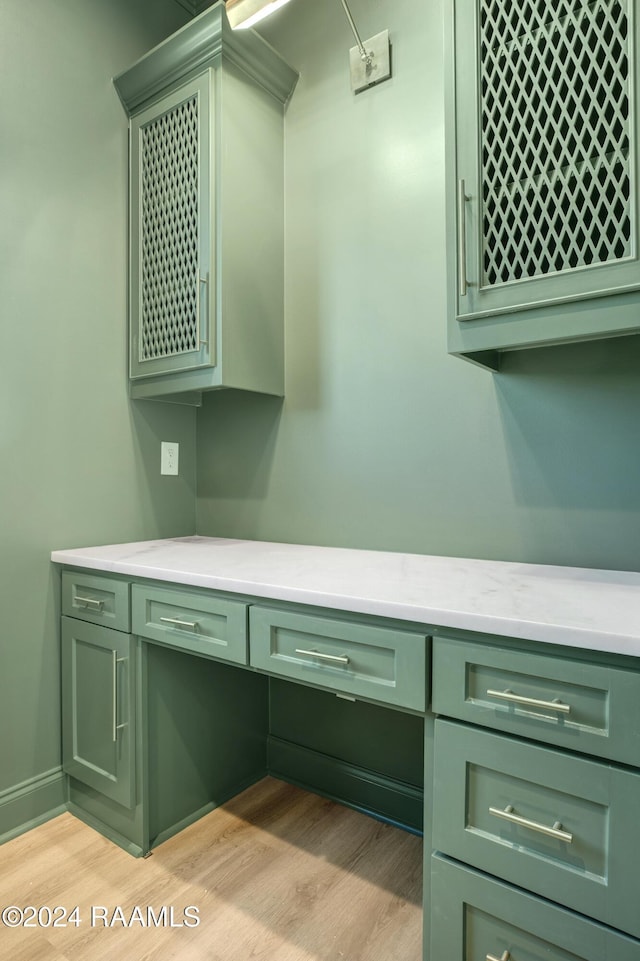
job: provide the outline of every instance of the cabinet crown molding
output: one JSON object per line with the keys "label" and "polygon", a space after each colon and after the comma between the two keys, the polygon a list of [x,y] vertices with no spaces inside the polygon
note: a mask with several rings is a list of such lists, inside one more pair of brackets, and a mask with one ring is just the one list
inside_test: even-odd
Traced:
{"label": "cabinet crown molding", "polygon": [[113,83],[129,116],[136,113],[166,91],[174,83],[182,82],[209,67],[218,67],[223,60],[241,70],[283,104],[289,100],[299,76],[260,35],[251,30],[234,32],[229,25],[223,0],[219,0],[202,13],[137,61],[133,66],[114,78]]}
{"label": "cabinet crown molding", "polygon": [[177,4],[187,10],[192,16],[196,16],[212,5],[215,0],[176,0]]}

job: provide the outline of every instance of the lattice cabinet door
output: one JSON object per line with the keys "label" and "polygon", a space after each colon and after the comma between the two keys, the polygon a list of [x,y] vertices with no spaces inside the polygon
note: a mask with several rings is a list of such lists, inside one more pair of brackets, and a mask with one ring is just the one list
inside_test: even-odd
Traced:
{"label": "lattice cabinet door", "polygon": [[456,317],[470,319],[547,305],[556,305],[640,288],[638,237],[638,18],[634,0],[455,0],[455,47]]}
{"label": "lattice cabinet door", "polygon": [[210,306],[215,296],[212,272],[212,219],[214,215],[211,185],[212,128],[210,113],[214,77],[212,71],[207,71],[198,78],[185,84],[131,119],[131,180],[130,375],[132,379],[210,366],[215,363]]}

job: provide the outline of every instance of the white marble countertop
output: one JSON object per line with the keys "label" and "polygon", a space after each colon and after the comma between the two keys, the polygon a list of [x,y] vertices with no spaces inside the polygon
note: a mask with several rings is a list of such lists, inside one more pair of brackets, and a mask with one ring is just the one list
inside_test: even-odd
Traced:
{"label": "white marble countertop", "polygon": [[181,538],[55,551],[50,558],[60,564],[323,607],[450,627],[636,656],[640,656],[640,573],[515,563],[193,536]]}

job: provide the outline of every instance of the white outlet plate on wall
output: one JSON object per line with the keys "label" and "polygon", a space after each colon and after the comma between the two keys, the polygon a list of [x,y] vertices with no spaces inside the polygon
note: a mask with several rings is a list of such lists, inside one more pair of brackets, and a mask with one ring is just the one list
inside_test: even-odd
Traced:
{"label": "white outlet plate on wall", "polygon": [[179,449],[179,444],[172,442],[161,442],[161,475],[178,475]]}

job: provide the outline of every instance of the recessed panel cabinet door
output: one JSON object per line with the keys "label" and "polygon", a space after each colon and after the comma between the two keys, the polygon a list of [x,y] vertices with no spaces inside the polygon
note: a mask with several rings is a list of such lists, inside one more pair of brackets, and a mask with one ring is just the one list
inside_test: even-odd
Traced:
{"label": "recessed panel cabinet door", "polygon": [[133,639],[130,635],[63,616],[62,626],[63,770],[72,777],[92,787],[104,795],[127,807],[133,807],[135,786],[134,765],[134,682]]}
{"label": "recessed panel cabinet door", "polygon": [[213,279],[210,275],[212,206],[211,183],[212,130],[210,108],[214,73],[206,70],[201,76],[183,85],[131,119],[131,180],[130,377],[137,378],[209,366],[215,363],[209,327]]}
{"label": "recessed panel cabinet door", "polygon": [[638,164],[635,137],[638,96],[638,17],[632,0],[452,0],[455,8],[455,194],[456,318],[463,320],[630,291],[640,287],[640,265],[638,257]]}

